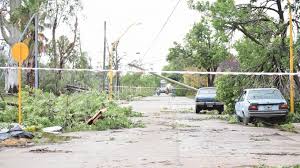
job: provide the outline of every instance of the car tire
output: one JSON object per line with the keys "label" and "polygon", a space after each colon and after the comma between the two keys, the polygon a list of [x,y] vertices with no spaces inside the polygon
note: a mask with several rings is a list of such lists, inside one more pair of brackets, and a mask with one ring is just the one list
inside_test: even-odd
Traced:
{"label": "car tire", "polygon": [[237,121],[242,122],[243,121],[241,117],[236,114],[235,115],[237,119]]}
{"label": "car tire", "polygon": [[218,108],[218,114],[222,114],[224,111],[224,106],[222,106]]}
{"label": "car tire", "polygon": [[197,106],[195,108],[196,114],[200,114],[201,110],[201,108]]}

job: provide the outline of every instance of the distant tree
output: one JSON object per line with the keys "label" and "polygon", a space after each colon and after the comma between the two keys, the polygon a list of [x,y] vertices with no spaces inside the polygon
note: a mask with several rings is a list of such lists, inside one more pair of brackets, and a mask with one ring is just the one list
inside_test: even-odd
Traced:
{"label": "distant tree", "polygon": [[[174,43],[175,47],[171,48],[168,57],[168,61],[173,65],[180,66],[182,70],[186,67],[194,67],[198,69],[201,69],[208,72],[216,72],[219,65],[222,61],[226,60],[229,56],[226,46],[226,38],[220,34],[210,26],[208,22],[204,19],[200,22],[195,24],[188,34],[186,35],[184,47],[177,43]],[[207,75],[208,82],[208,86],[214,86],[215,75]]]}
{"label": "distant tree", "polygon": [[[206,87],[208,83],[207,77],[206,76],[202,76],[195,74],[185,74],[183,75],[184,81],[184,83],[195,88]],[[189,68],[185,68],[186,71],[204,71],[202,70],[197,69],[199,68],[190,67]]]}

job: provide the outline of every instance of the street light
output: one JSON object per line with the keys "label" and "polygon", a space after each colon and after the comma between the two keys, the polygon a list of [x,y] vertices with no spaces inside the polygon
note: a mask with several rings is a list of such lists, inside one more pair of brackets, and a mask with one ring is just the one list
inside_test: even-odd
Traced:
{"label": "street light", "polygon": [[[110,68],[109,75],[109,98],[110,102],[112,100],[113,84],[113,66],[112,68],[113,60],[114,51],[115,52],[117,56],[117,50],[119,43],[121,39],[133,26],[137,26],[143,24],[139,22],[140,23],[134,23],[128,26],[126,30],[124,31],[118,39],[111,44],[112,46],[110,51],[109,52],[109,70]],[[116,65],[116,70],[118,70],[118,65]],[[118,71],[117,74],[117,80],[119,80],[118,77]],[[117,82],[118,84],[118,81]]]}

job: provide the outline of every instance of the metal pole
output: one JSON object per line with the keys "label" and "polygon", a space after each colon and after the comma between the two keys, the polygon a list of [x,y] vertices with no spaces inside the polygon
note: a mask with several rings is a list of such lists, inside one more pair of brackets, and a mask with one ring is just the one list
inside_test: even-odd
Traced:
{"label": "metal pole", "polygon": [[25,35],[25,34],[27,31],[31,23],[35,17],[35,15],[36,15],[38,14],[33,14],[33,15],[30,19],[25,27],[25,28],[21,35],[19,39],[19,42],[21,42],[23,38]]}
{"label": "metal pole", "polygon": [[[116,60],[116,65],[115,70],[118,70],[119,68],[119,63],[118,48],[118,44],[117,42],[115,50],[116,55],[115,58],[116,56],[115,62]],[[120,91],[119,90],[119,72],[116,72],[116,92]]]}
{"label": "metal pole", "polygon": [[[103,58],[103,70],[107,69],[106,68],[105,66],[107,65],[105,65],[106,59],[106,45],[107,41],[106,36],[106,21],[104,21],[104,43]],[[103,78],[102,83],[103,91],[105,91],[105,84],[106,74],[107,73],[103,72]]]}
{"label": "metal pole", "polygon": [[34,47],[35,46],[34,50],[35,54],[35,69],[36,67],[35,72],[35,88],[38,88],[39,86],[39,73],[37,68],[39,67],[38,64],[38,15],[35,15],[35,43]]}
{"label": "metal pole", "polygon": [[20,126],[22,122],[22,81],[21,83],[22,77],[22,72],[21,68],[22,66],[22,62],[23,61],[19,60],[18,67],[18,83],[19,81],[18,90],[18,98],[19,96],[18,101],[18,122]]}
{"label": "metal pole", "polygon": [[113,62],[113,52],[115,45],[114,43],[112,46],[112,48],[109,54],[109,101],[112,101],[113,95],[112,97],[113,91],[113,64],[112,66]]}
{"label": "metal pole", "polygon": [[[294,64],[293,41],[293,26],[292,17],[291,4],[291,0],[288,0],[289,6],[289,15],[290,31],[290,73],[293,73],[294,71]],[[292,75],[290,75],[290,112],[293,113],[294,113],[295,109],[294,108],[294,97],[295,93],[294,88],[294,76]]]}

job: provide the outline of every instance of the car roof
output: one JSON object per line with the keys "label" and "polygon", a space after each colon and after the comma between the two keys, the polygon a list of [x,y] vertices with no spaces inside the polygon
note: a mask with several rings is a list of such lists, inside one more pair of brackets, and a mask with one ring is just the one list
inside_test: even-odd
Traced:
{"label": "car roof", "polygon": [[279,90],[275,88],[254,88],[252,89],[245,89],[245,91],[256,91],[269,90]]}
{"label": "car roof", "polygon": [[216,89],[216,87],[203,87],[198,89],[200,90],[204,89],[202,90],[207,89]]}

